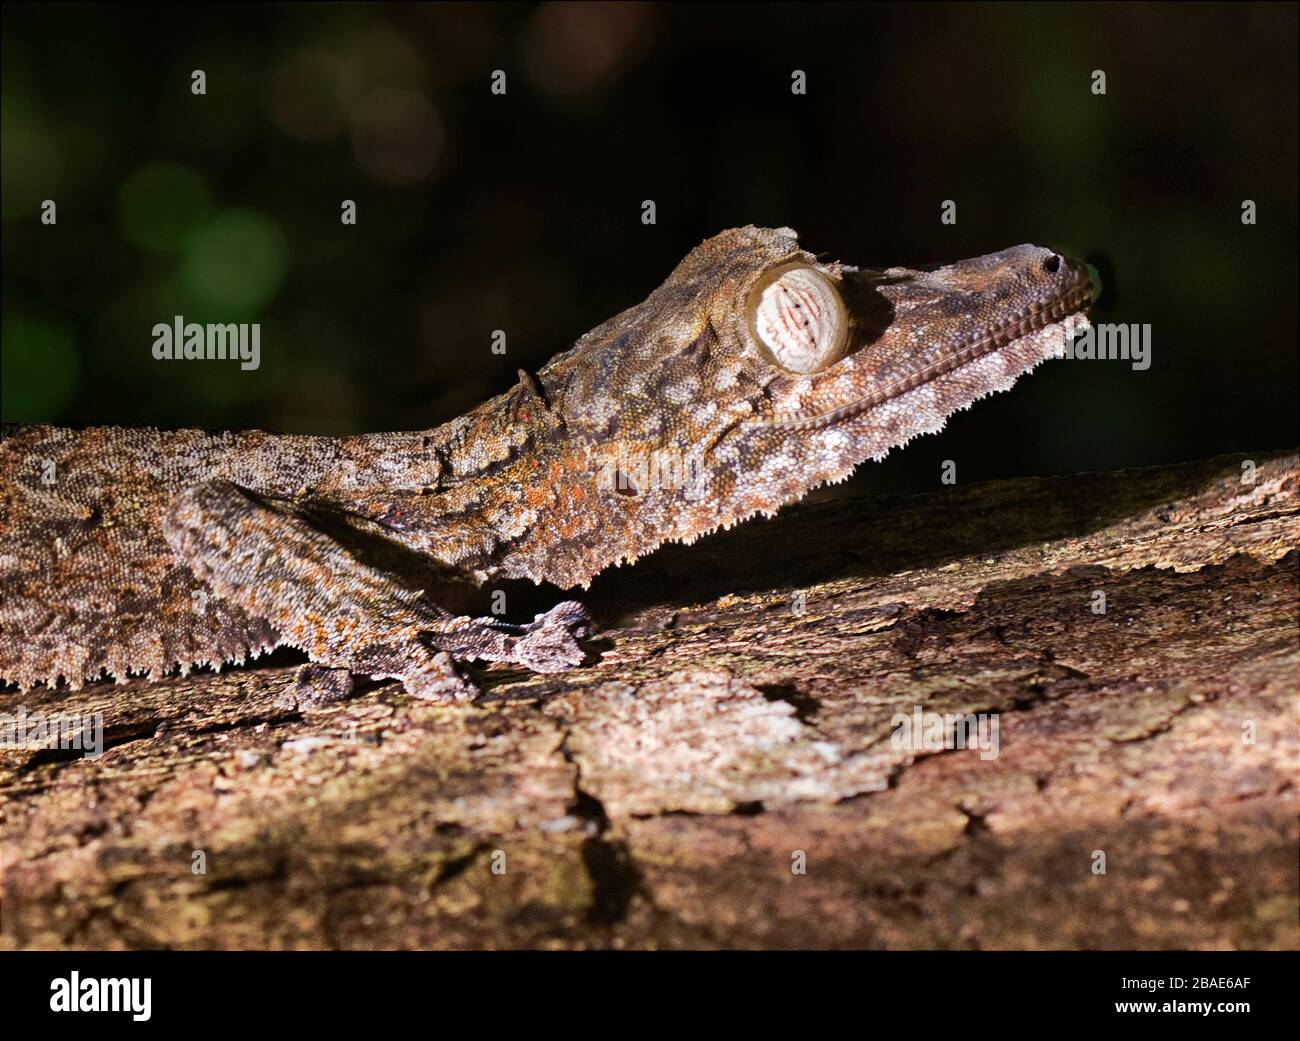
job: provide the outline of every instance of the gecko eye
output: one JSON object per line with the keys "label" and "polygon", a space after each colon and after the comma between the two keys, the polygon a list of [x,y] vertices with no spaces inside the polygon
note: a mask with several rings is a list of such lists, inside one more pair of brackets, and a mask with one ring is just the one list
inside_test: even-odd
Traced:
{"label": "gecko eye", "polygon": [[848,317],[838,289],[828,278],[815,268],[801,265],[777,268],[756,285],[749,301],[747,318],[750,331],[773,362],[790,372],[808,374],[826,369],[845,355],[848,341]]}

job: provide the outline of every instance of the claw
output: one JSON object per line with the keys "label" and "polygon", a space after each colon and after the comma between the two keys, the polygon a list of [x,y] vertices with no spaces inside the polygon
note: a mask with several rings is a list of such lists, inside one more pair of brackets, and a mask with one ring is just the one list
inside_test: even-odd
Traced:
{"label": "claw", "polygon": [[515,661],[537,672],[559,672],[581,665],[586,656],[578,641],[589,633],[591,628],[590,616],[583,605],[574,601],[566,601],[535,617],[533,622],[524,627],[524,633],[513,646]]}

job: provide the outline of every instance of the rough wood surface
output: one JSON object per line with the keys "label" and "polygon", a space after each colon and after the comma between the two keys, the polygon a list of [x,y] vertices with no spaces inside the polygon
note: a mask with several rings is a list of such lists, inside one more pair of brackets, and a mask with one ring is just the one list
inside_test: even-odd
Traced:
{"label": "rough wood surface", "polygon": [[[4,875],[0,944],[8,948],[233,947],[1091,947],[1296,948],[1298,939],[1297,720],[1297,457],[1256,455],[1254,481],[1243,481],[1242,456],[1157,469],[952,488],[915,497],[814,502],[600,577],[587,599],[605,629],[586,668],[551,677],[494,667],[475,674],[485,694],[474,706],[414,701],[393,684],[369,685],[343,701],[313,697],[290,662],[225,673],[63,692],[0,693],[0,712],[103,712],[109,749],[97,761],[60,751],[0,750],[0,845]],[[895,748],[894,717],[917,709],[939,713],[998,713],[999,752]],[[511,601],[513,615],[546,603],[549,592],[525,590]]]}

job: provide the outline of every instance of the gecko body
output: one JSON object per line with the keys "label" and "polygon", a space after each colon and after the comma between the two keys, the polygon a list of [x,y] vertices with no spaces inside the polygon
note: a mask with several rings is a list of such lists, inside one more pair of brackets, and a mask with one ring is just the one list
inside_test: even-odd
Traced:
{"label": "gecko body", "polygon": [[268,433],[33,425],[0,429],[0,679],[20,685],[85,681],[237,662],[284,643],[303,649],[314,663],[400,681],[414,694],[435,698],[466,692],[453,661],[499,659],[550,672],[579,664],[587,617],[578,604],[566,601],[524,626],[454,615],[431,592],[441,577],[477,582],[519,578],[579,588],[605,568],[780,507],[905,443],[1056,354],[1092,301],[1086,268],[1045,248],[1025,245],[931,270],[856,268],[802,251],[792,230],[746,227],[721,233],[693,250],[646,300],[604,323],[505,393],[437,429],[332,438]]}

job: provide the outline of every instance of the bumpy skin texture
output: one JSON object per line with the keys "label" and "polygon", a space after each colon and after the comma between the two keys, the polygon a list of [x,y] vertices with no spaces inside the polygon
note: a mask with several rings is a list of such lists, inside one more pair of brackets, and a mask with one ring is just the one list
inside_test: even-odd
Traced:
{"label": "bumpy skin texture", "polygon": [[[950,414],[999,389],[1058,351],[1091,302],[1087,271],[1075,262],[1028,244],[926,272],[897,268],[870,272],[802,252],[792,230],[747,227],[723,232],[694,249],[644,302],[609,320],[506,393],[436,430],[328,438],[259,432],[10,426],[0,429],[0,678],[21,685],[83,681],[238,661],[283,643],[302,648],[314,662],[400,680],[415,694],[439,697],[462,693],[451,659],[513,660],[544,672],[581,662],[585,615],[579,605],[565,602],[527,626],[453,616],[428,594],[441,576],[483,582],[501,576],[580,587],[604,568],[779,507],[942,424]],[[822,372],[799,376],[778,367],[749,331],[746,309],[765,273],[789,263],[814,266],[839,289],[850,321],[848,355]]]}

